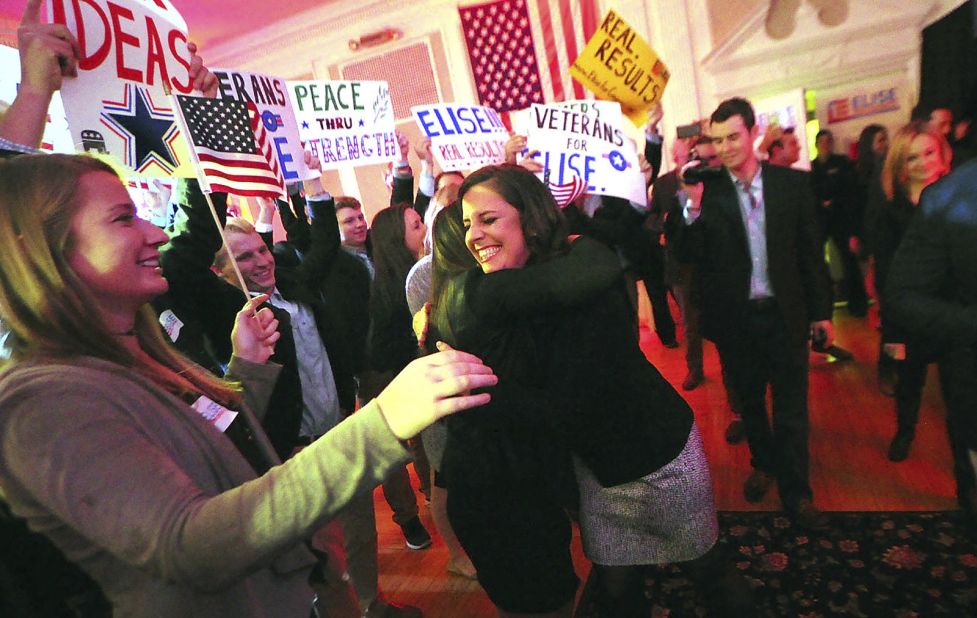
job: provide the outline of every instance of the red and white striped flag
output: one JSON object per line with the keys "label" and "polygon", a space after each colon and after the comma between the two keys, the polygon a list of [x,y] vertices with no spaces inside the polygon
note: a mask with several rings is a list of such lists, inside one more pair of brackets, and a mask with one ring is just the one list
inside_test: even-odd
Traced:
{"label": "red and white striped flag", "polygon": [[495,0],[488,2],[458,7],[480,103],[502,112],[524,109],[535,103],[548,103],[584,98],[586,93],[583,87],[571,79],[568,69],[599,25],[597,0]]}
{"label": "red and white striped flag", "polygon": [[586,184],[578,175],[572,174],[569,182],[561,184],[552,183],[547,176],[545,181],[550,191],[558,205],[563,209],[586,191]]}
{"label": "red and white striped flag", "polygon": [[241,196],[264,197],[287,199],[284,179],[276,157],[272,151],[254,103],[246,104],[236,100],[175,95],[181,128],[188,139],[200,173],[201,188],[206,192],[219,191]]}

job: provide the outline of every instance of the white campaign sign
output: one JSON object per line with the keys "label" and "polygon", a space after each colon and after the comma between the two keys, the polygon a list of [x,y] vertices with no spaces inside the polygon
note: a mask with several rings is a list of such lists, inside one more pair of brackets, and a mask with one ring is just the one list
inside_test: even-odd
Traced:
{"label": "white campaign sign", "polygon": [[295,114],[288,96],[288,86],[283,78],[261,74],[225,69],[212,69],[219,82],[217,97],[236,99],[244,103],[253,103],[257,109],[279,163],[286,183],[290,183],[315,177],[318,173],[307,169],[304,158],[304,151],[297,124]]}
{"label": "white campaign sign", "polygon": [[396,161],[401,157],[395,131],[395,121],[388,83],[384,81],[334,81],[316,80],[287,82],[288,90],[299,128],[299,133],[311,151],[319,157],[323,169],[361,166]]}
{"label": "white campaign sign", "polygon": [[573,183],[575,177],[583,181],[586,193],[621,197],[646,206],[647,200],[644,178],[640,170],[634,145],[624,132],[620,104],[616,102],[587,100],[548,105],[532,105],[528,115],[520,118],[520,123],[527,133],[527,151],[540,151],[535,159],[546,167],[540,175],[555,193],[562,187]]}
{"label": "white campaign sign", "polygon": [[188,74],[191,56],[187,48],[187,27],[184,19],[168,0],[49,0],[49,11],[54,22],[66,25],[78,40],[80,51],[78,78],[63,80],[62,95],[74,146],[79,150],[100,152],[142,176],[192,176],[194,172],[186,145],[175,122],[167,90],[187,94],[193,89]]}
{"label": "white campaign sign", "polygon": [[504,162],[505,157],[505,144],[509,138],[509,133],[496,111],[489,107],[459,104],[438,104],[412,107],[412,111],[423,134],[431,140],[433,153],[442,171],[462,171]]}

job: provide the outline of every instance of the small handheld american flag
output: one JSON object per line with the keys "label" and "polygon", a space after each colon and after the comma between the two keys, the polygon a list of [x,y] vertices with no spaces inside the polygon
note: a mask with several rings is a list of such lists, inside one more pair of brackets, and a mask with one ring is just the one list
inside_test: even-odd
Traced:
{"label": "small handheld american flag", "polygon": [[175,95],[181,128],[187,136],[199,173],[202,189],[206,192],[225,192],[241,196],[266,197],[287,199],[284,179],[276,157],[269,143],[254,103],[246,104],[237,100]]}

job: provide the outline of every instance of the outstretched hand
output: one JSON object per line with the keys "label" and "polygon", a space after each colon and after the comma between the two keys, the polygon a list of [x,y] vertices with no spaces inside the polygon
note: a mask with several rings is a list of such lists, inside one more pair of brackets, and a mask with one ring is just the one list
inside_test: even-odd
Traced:
{"label": "outstretched hand", "polygon": [[256,363],[263,364],[273,355],[276,341],[281,337],[278,331],[278,321],[271,310],[266,307],[259,309],[260,305],[268,300],[268,295],[262,294],[250,299],[236,316],[234,327],[231,334],[233,353],[240,358]]}
{"label": "outstretched hand", "polygon": [[414,436],[437,419],[462,410],[486,404],[490,401],[489,393],[469,394],[472,389],[494,386],[499,380],[479,358],[461,351],[448,350],[414,360],[404,368],[376,398],[383,414],[391,430],[398,439],[406,439]]}

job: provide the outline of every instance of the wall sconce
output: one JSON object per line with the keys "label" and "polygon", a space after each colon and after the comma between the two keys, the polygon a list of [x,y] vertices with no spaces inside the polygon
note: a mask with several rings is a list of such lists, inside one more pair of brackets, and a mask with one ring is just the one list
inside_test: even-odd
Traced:
{"label": "wall sconce", "polygon": [[357,39],[349,39],[348,44],[350,50],[355,51],[365,48],[378,46],[401,38],[403,34],[399,29],[391,28],[385,28],[385,29],[372,33],[367,34]]}

